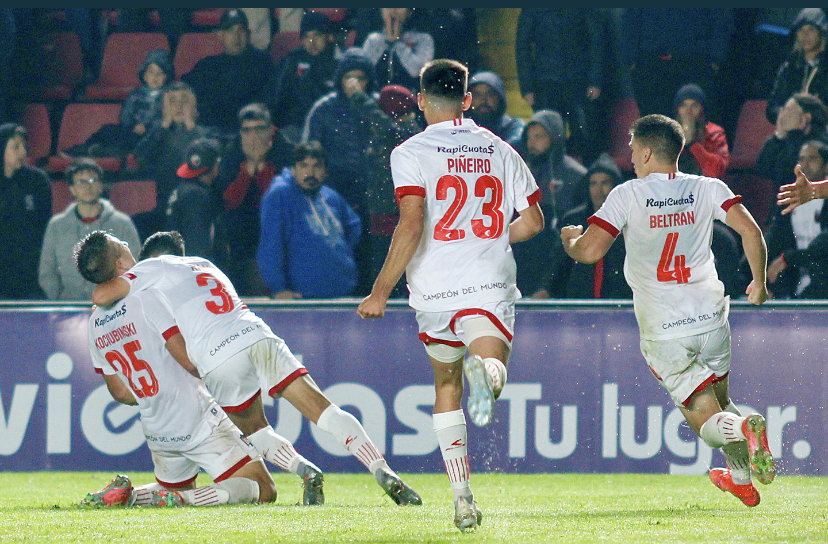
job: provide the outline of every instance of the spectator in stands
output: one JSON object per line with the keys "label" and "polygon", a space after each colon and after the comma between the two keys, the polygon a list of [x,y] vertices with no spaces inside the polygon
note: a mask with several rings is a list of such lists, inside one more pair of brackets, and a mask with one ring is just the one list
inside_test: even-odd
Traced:
{"label": "spectator in stands", "polygon": [[[399,214],[390,167],[390,154],[395,147],[423,129],[415,113],[417,105],[412,92],[405,87],[397,85],[387,85],[380,91],[379,100],[373,104],[373,111],[369,121],[372,132],[370,147],[367,152],[368,158],[369,181],[367,187],[367,204],[370,220],[369,232],[372,260],[371,277],[375,278],[381,269],[389,249],[391,238],[399,220]],[[390,295],[394,298],[405,298],[408,294],[405,284],[404,277],[400,279]]]}
{"label": "spectator in stands", "polygon": [[522,131],[516,147],[530,168],[542,193],[541,204],[547,224],[552,229],[556,228],[560,219],[567,210],[580,204],[574,197],[576,187],[586,173],[587,169],[567,153],[563,119],[559,113],[551,110],[542,110],[535,113]]}
{"label": "spectator in stands", "polygon": [[170,194],[177,185],[179,180],[176,173],[184,158],[184,152],[189,144],[197,139],[213,135],[212,131],[197,123],[199,115],[196,98],[189,86],[183,82],[173,82],[164,93],[161,123],[152,127],[136,145],[135,155],[139,165],[139,174],[157,182],[157,204],[153,211],[134,217],[142,239],[159,230],[165,230],[165,213]]}
{"label": "spectator in stands", "polygon": [[[623,268],[626,253],[623,242],[620,238],[611,247],[605,256],[594,264],[584,264],[573,261],[565,252],[559,237],[556,237],[552,257],[546,267],[543,282],[543,289],[533,294],[531,298],[620,299],[632,299],[632,292],[624,277]],[[624,181],[621,171],[610,156],[604,153],[591,165],[577,189],[582,195],[575,200],[584,202],[567,211],[561,219],[561,225],[580,225],[587,229],[588,220],[602,205],[613,188]]]}
{"label": "spectator in stands", "polygon": [[824,103],[828,98],[828,60],[825,55],[826,37],[828,37],[828,18],[822,8],[804,8],[798,14],[791,27],[791,34],[796,36],[793,47],[787,58],[778,69],[766,109],[766,115],[771,124],[776,124],[779,113],[791,96],[797,93],[806,93],[819,97]]}
{"label": "spectator in stands", "polygon": [[[805,142],[812,139],[826,140],[826,125],[828,125],[828,111],[820,99],[812,95],[801,93],[797,93],[789,98],[777,116],[775,130],[765,143],[760,151],[754,171],[756,175],[772,181],[777,189],[782,185],[793,182],[795,178],[793,170],[798,160],[800,149]],[[774,215],[778,213],[777,206],[772,205]]]}
{"label": "spectator in stands", "polygon": [[122,105],[119,116],[119,124],[105,124],[83,143],[65,151],[68,156],[91,157],[125,156],[133,152],[136,145],[147,131],[162,122],[164,93],[167,85],[175,80],[174,68],[168,51],[159,49],[148,52],[137,74],[142,84],[129,92]]}
{"label": "spectator in stands", "polygon": [[242,108],[238,114],[239,126],[239,135],[226,149],[222,157],[220,177],[215,184],[216,189],[222,197],[224,210],[217,225],[214,262],[227,273],[239,293],[247,296],[264,295],[268,293],[259,273],[255,258],[258,245],[260,229],[260,207],[262,198],[273,180],[292,159],[292,147],[281,135],[272,122],[270,112],[264,104],[252,103]]}
{"label": "spectator in stands", "polygon": [[678,167],[681,172],[719,178],[725,174],[730,162],[730,156],[728,144],[724,129],[720,126],[708,121],[706,117],[706,95],[700,86],[691,83],[683,86],[677,91],[674,100],[674,118],[682,125],[685,135],[685,145],[679,157]]}
{"label": "spectator in stands", "polygon": [[132,253],[137,256],[141,248],[139,237],[135,226],[128,215],[116,209],[110,201],[102,197],[104,186],[102,180],[103,170],[92,158],[76,158],[66,169],[65,176],[69,183],[69,189],[74,199],[65,210],[54,215],[49,222],[45,234],[39,260],[39,284],[49,300],[91,300],[95,285],[82,277],[75,264],[74,246],[92,232],[98,230],[106,231],[127,242]]}
{"label": "spectator in stands", "polygon": [[237,115],[241,107],[256,100],[275,69],[272,59],[269,54],[250,45],[249,40],[249,26],[247,17],[243,11],[233,7],[223,13],[217,32],[221,40],[224,50],[221,54],[206,57],[199,60],[190,72],[180,78],[192,87],[199,103],[202,116],[200,122],[206,126],[215,128],[222,134],[234,135],[237,130]]}
{"label": "spectator in stands", "polygon": [[432,36],[434,43],[434,58],[447,58],[457,60],[466,65],[472,74],[479,70],[480,60],[480,53],[478,44],[477,21],[477,12],[475,7],[465,8],[416,8],[412,22],[413,25]]}
{"label": "spectator in stands", "polygon": [[424,65],[434,59],[434,40],[430,34],[410,28],[408,24],[413,8],[380,8],[383,22],[383,31],[370,33],[362,46],[363,53],[369,58],[374,67],[373,74],[377,89],[390,84],[403,86],[415,92],[419,90],[419,74]]}
{"label": "spectator in stands", "polygon": [[301,141],[317,140],[328,153],[326,164],[328,185],[343,197],[359,216],[363,231],[356,255],[360,276],[355,295],[362,295],[370,292],[373,279],[371,275],[371,255],[367,232],[370,220],[365,200],[369,175],[365,167],[368,160],[367,151],[371,144],[372,130],[369,122],[372,103],[379,98],[374,89],[371,63],[359,49],[352,48],[340,60],[334,76],[336,89],[319,99],[309,111]]}
{"label": "spectator in stands", "polygon": [[0,278],[0,299],[42,299],[44,295],[38,284],[38,262],[46,227],[52,214],[52,199],[49,177],[43,170],[27,164],[27,132],[23,127],[13,123],[0,124],[0,149],[4,151],[0,158],[2,168],[0,182]]}
{"label": "spectator in stands", "polygon": [[217,139],[201,138],[190,143],[184,154],[185,161],[177,170],[177,174],[180,179],[179,183],[170,196],[166,212],[167,216],[166,229],[172,231],[178,231],[184,239],[188,255],[213,259],[215,222],[222,207],[221,198],[211,186],[218,175],[221,158],[221,144]]}
{"label": "spectator in stands", "polygon": [[604,21],[597,8],[521,8],[516,31],[515,53],[521,94],[534,111],[551,110],[561,112],[568,129],[568,149],[575,155],[589,162],[600,152],[600,125],[598,104],[605,84],[604,71],[606,67]]}
{"label": "spectator in stands", "polygon": [[308,142],[296,145],[293,163],[276,178],[262,201],[261,232],[257,258],[261,273],[274,298],[284,299],[307,298],[327,298],[348,296],[352,294],[358,278],[354,252],[361,231],[360,218],[336,191],[324,185],[327,173],[325,153],[318,142]]}
{"label": "spectator in stands", "polygon": [[316,100],[333,90],[333,77],[337,62],[334,56],[334,46],[331,40],[330,21],[326,15],[316,12],[305,12],[302,18],[300,30],[301,44],[287,54],[262,92],[261,98],[274,116],[273,122],[288,139],[294,142],[299,140],[308,113]]}
{"label": "spectator in stands", "polygon": [[[787,215],[777,214],[766,235],[769,259],[768,272],[768,283],[775,299],[797,298],[802,299],[828,299],[828,200],[813,199],[799,206]],[[798,161],[804,174],[811,180],[822,180],[828,177],[828,144],[818,140],[808,140],[800,149]]]}
{"label": "spectator in stands", "polygon": [[472,103],[468,114],[478,125],[490,130],[502,139],[514,146],[521,137],[522,131],[526,123],[522,119],[510,116],[505,113],[507,108],[507,100],[505,86],[500,76],[490,71],[475,73],[469,81],[469,90],[472,94]]}

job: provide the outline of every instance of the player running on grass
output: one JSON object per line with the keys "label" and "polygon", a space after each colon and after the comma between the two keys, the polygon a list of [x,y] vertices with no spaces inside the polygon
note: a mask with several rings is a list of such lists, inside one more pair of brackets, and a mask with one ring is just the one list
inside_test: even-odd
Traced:
{"label": "player running on grass", "polygon": [[[86,248],[90,255],[78,266],[85,266],[92,277],[108,267],[116,266],[120,275],[114,279],[98,285],[93,294],[93,302],[104,307],[128,294],[150,289],[156,290],[172,312],[187,346],[187,354],[216,400],[264,458],[284,470],[300,475],[305,481],[305,504],[322,504],[322,471],[296,452],[291,443],[276,433],[267,421],[261,398],[262,383],[266,384],[266,391],[272,398],[284,397],[306,417],[333,436],[373,474],[378,484],[398,504],[421,504],[420,496],[393,471],[356,418],[329,401],[282,339],[275,335],[266,323],[243,304],[227,276],[207,259],[164,254],[137,263],[116,237],[108,236],[108,244]],[[183,246],[178,250],[183,256]]]}
{"label": "player running on grass", "polygon": [[560,235],[567,253],[578,262],[593,263],[602,258],[618,235],[623,232],[627,254],[624,268],[625,276],[634,293],[634,308],[640,332],[640,347],[650,369],[669,393],[694,431],[712,448],[722,448],[729,468],[713,468],[708,476],[719,489],[730,492],[748,506],[756,506],[761,498],[752,480],[751,474],[764,485],[773,482],[776,468],[767,443],[764,417],[757,413],[742,417],[729,397],[728,388],[731,354],[731,338],[728,320],[729,300],[717,275],[710,246],[714,219],[722,220],[740,234],[753,278],[746,290],[749,302],[760,306],[767,298],[766,276],[767,252],[762,232],[739,198],[720,179],[684,174],[677,170],[677,159],[684,145],[684,132],[677,122],[663,115],[648,115],[635,122],[631,129],[632,160],[637,178],[614,188],[601,208],[591,217],[586,231],[580,226],[564,226]]}
{"label": "player running on grass", "polygon": [[[80,504],[84,506],[171,506],[186,504],[200,506],[274,501],[276,496],[275,485],[256,450],[240,440],[241,433],[216,403],[201,380],[184,369],[171,354],[188,364],[184,341],[172,316],[156,292],[147,290],[128,296],[109,309],[96,308],[88,323],[89,348],[95,370],[102,375],[112,398],[124,404],[138,406],[143,430],[152,456],[157,483],[142,485],[134,488],[128,476],[118,475],[111,483],[95,493],[90,493]],[[195,481],[201,467],[210,475],[216,483],[195,489]],[[87,245],[110,243],[109,237],[99,231],[90,235],[83,243]],[[111,268],[109,277],[100,276],[86,277],[91,281],[110,279],[118,272]]]}
{"label": "player running on grass", "polygon": [[[391,155],[391,169],[401,215],[384,264],[369,295],[361,303],[357,312],[364,318],[382,318],[391,290],[405,270],[410,293],[409,303],[416,311],[419,332],[434,371],[436,395],[433,424],[454,495],[456,526],[462,531],[476,528],[483,518],[471,492],[466,422],[461,404],[464,372],[469,382],[468,413],[475,424],[483,426],[491,421],[495,401],[506,382],[506,371],[514,327],[514,305],[520,294],[515,283],[515,263],[509,243],[530,239],[544,228],[543,215],[538,203],[541,194],[531,173],[517,153],[508,144],[462,115],[471,105],[471,94],[467,91],[468,69],[456,60],[439,59],[427,63],[420,74],[421,90],[417,100],[429,126],[396,148]],[[512,221],[516,209],[520,216]],[[463,362],[468,347],[469,357]]]}

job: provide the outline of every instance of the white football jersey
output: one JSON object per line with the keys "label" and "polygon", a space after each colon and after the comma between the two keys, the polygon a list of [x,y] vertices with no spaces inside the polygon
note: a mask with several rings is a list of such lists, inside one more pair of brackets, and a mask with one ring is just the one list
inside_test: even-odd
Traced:
{"label": "white football jersey", "polygon": [[165,255],[142,261],[121,276],[130,283],[130,294],[150,288],[159,290],[176,320],[187,345],[187,353],[202,377],[230,357],[266,337],[277,338],[266,323],[243,304],[230,281],[223,272],[210,261],[199,257],[183,257]]}
{"label": "white football jersey", "polygon": [[642,179],[630,180],[614,188],[603,205],[588,221],[592,225],[602,228],[615,237],[622,231],[626,249],[624,269],[625,277],[633,291],[635,312],[642,338],[652,340],[676,338],[703,333],[722,326],[727,319],[730,301],[724,294],[724,286],[718,278],[711,249],[714,220],[724,221],[728,209],[741,200],[719,179],[679,173],[673,174],[654,173]]}
{"label": "white football jersey", "polygon": [[432,124],[394,149],[390,161],[397,199],[412,194],[425,197],[424,232],[419,245],[406,270],[406,276],[410,291],[409,304],[418,311],[439,312],[475,307],[487,302],[518,299],[520,295],[515,283],[515,263],[509,242],[509,225],[516,211],[522,211],[540,200],[540,192],[528,167],[512,147],[488,130],[478,126],[469,118]]}
{"label": "white football jersey", "polygon": [[143,291],[126,297],[107,310],[99,307],[93,312],[88,324],[88,333],[91,357],[97,373],[112,375],[119,374],[132,391],[137,401],[146,438],[152,449],[182,450],[201,440],[211,432],[210,421],[222,416],[220,410],[202,381],[185,371],[166,349],[165,345],[168,338],[179,332],[176,322],[156,291]]}

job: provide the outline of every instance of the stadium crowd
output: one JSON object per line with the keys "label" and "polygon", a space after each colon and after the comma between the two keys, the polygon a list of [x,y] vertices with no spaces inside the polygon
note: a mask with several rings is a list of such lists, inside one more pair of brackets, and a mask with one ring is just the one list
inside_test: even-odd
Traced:
{"label": "stadium crowd", "polygon": [[[8,8],[0,10],[4,42],[0,87],[0,143],[5,144],[0,192],[0,229],[4,229],[0,268],[6,272],[0,299],[88,300],[93,286],[72,272],[71,249],[88,231],[111,228],[112,217],[139,237],[131,246],[162,230],[180,230],[190,254],[211,259],[229,276],[241,295],[286,298],[362,297],[370,293],[399,217],[390,176],[390,150],[427,127],[416,101],[421,67],[434,58],[454,58],[469,67],[472,102],[468,116],[512,145],[526,161],[541,190],[546,229],[536,238],[513,244],[521,293],[532,298],[631,298],[623,276],[624,244],[594,265],[573,264],[560,247],[559,230],[568,223],[585,223],[612,187],[634,177],[629,158],[629,123],[639,116],[659,112],[680,121],[688,141],[678,161],[682,172],[718,177],[739,194],[771,240],[770,295],[779,298],[827,298],[828,283],[821,281],[828,255],[818,250],[827,223],[815,204],[783,217],[774,202],[777,188],[794,181],[793,165],[810,159],[809,175],[825,175],[828,112],[821,99],[828,95],[824,64],[828,19],[822,8],[522,8],[515,28],[516,95],[509,92],[505,74],[484,65],[478,41],[479,10],[471,8],[307,8],[171,9]],[[717,270],[730,296],[742,298],[751,274],[735,231],[718,221],[712,231]],[[166,46],[150,48],[115,69],[135,66],[136,84],[113,83],[103,92],[115,54],[107,46],[112,36],[137,33],[163,36]],[[118,105],[119,113],[61,147],[68,105],[105,102]],[[82,61],[81,76],[63,98],[52,95],[67,61],[55,65],[54,36],[77,35]],[[152,179],[157,192],[150,208],[127,214],[109,191],[115,183]],[[33,153],[40,131],[27,115],[31,104],[49,107],[47,152]],[[211,44],[188,52],[195,62],[181,63],[191,34],[208,36]],[[525,118],[508,113],[519,98],[533,111]],[[746,105],[762,104],[762,119],[748,119]],[[744,160],[743,133],[751,133],[754,147]],[[402,279],[390,296],[408,296]],[[53,196],[68,186],[66,207]],[[680,23],[681,33],[652,31]],[[632,119],[623,116],[623,105],[632,106]]]}

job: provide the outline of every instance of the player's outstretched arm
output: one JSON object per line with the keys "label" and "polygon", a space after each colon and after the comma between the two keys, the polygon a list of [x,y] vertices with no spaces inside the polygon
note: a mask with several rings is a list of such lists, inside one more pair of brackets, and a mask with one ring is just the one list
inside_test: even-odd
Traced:
{"label": "player's outstretched arm", "polygon": [[519,211],[519,217],[510,223],[509,230],[509,238],[510,244],[513,243],[527,240],[540,233],[545,227],[544,216],[539,204],[537,203],[523,210]]}
{"label": "player's outstretched arm", "polygon": [[117,277],[97,285],[93,292],[92,297],[93,304],[99,306],[106,307],[128,295],[130,290],[130,284],[125,278]]}
{"label": "player's outstretched arm", "polygon": [[560,236],[566,253],[576,261],[587,264],[593,264],[602,258],[610,248],[615,238],[604,229],[590,225],[584,233],[583,226],[579,225],[575,226],[570,225],[562,228]]}
{"label": "player's outstretched arm", "polygon": [[104,379],[110,393],[114,400],[123,404],[130,405],[137,405],[137,401],[129,388],[117,374],[108,375],[104,374]]}
{"label": "player's outstretched arm", "polygon": [[743,248],[752,274],[752,280],[746,290],[749,302],[756,305],[762,305],[768,298],[767,283],[767,250],[765,241],[761,230],[750,213],[740,202],[727,209],[726,224],[735,230],[741,236]]}
{"label": "player's outstretched arm", "polygon": [[781,186],[777,195],[777,204],[786,207],[780,212],[784,215],[791,212],[800,205],[817,198],[823,199],[828,197],[828,180],[813,182],[807,179],[807,176],[802,172],[799,164],[796,164],[794,171],[796,178],[794,183]]}
{"label": "player's outstretched arm", "polygon": [[375,281],[371,293],[359,305],[357,312],[362,318],[378,318],[383,317],[388,297],[416,251],[422,237],[424,228],[425,202],[423,197],[415,195],[405,195],[400,201],[400,219],[392,237],[391,243],[384,264]]}

